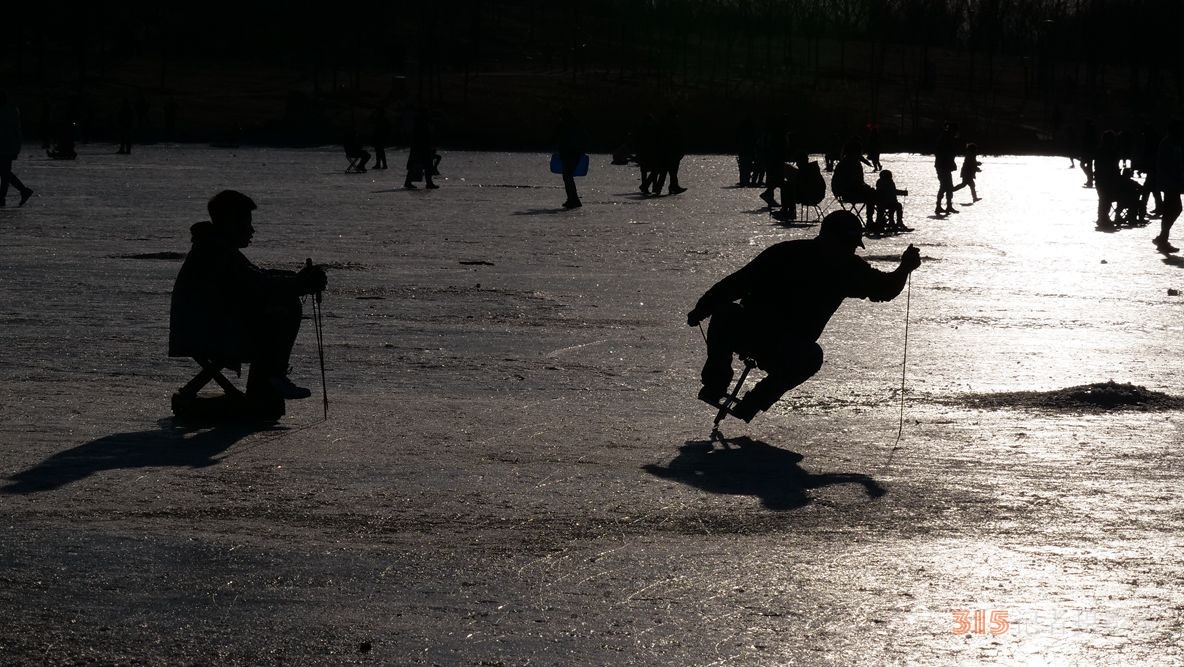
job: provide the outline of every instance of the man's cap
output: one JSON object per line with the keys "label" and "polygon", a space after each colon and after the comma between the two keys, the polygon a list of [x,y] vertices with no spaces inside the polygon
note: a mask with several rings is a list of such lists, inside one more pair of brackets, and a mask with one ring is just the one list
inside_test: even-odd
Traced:
{"label": "man's cap", "polygon": [[848,241],[861,247],[865,247],[862,241],[863,233],[863,227],[858,217],[849,211],[839,210],[827,214],[822,221],[819,237]]}

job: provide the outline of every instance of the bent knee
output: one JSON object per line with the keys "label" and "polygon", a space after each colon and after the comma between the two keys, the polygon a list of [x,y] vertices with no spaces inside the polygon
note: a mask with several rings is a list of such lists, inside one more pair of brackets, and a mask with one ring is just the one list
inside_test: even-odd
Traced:
{"label": "bent knee", "polygon": [[804,359],[805,364],[811,374],[815,373],[820,369],[823,364],[824,356],[822,348],[816,343],[812,343],[807,348],[805,352]]}

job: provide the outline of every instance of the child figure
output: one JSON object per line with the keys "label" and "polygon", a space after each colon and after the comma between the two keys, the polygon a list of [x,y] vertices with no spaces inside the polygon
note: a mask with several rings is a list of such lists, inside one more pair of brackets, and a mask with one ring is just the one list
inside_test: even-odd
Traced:
{"label": "child figure", "polygon": [[903,205],[898,201],[897,196],[908,196],[908,191],[897,188],[893,178],[893,174],[889,169],[885,169],[880,172],[876,185],[876,208],[882,217],[881,225],[884,233],[897,233],[913,230],[903,225]]}
{"label": "child figure", "polygon": [[975,185],[976,174],[981,171],[981,167],[982,163],[977,159],[977,145],[974,143],[967,143],[965,150],[966,155],[960,171],[961,183],[952,190],[956,191],[969,186],[971,192],[973,201],[976,202],[982,199],[977,196]]}

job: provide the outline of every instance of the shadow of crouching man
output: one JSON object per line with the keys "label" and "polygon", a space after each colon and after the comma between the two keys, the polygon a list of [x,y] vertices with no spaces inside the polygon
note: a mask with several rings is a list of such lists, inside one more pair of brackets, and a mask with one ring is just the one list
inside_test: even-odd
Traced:
{"label": "shadow of crouching man", "polygon": [[799,466],[802,455],[745,437],[728,440],[721,439],[723,449],[715,449],[713,441],[689,441],[680,447],[678,456],[665,467],[651,464],[642,467],[648,472],[661,478],[674,480],[712,493],[757,496],[765,508],[772,510],[787,510],[801,507],[813,501],[806,491],[837,484],[860,484],[870,498],[878,498],[887,492],[870,476],[857,473],[837,473],[811,474]]}
{"label": "shadow of crouching man", "polygon": [[217,457],[247,435],[272,428],[261,424],[242,423],[228,424],[204,430],[177,425],[171,418],[159,419],[159,430],[119,433],[105,436],[55,454],[35,465],[8,478],[9,482],[0,488],[0,494],[21,495],[54,490],[84,479],[98,472],[110,470],[161,467],[179,467],[200,468],[213,465],[221,461]]}

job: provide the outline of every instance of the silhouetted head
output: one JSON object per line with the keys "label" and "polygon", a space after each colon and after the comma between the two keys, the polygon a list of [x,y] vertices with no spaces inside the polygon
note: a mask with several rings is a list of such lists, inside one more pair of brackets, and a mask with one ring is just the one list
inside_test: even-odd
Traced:
{"label": "silhouetted head", "polygon": [[976,143],[972,142],[966,144],[965,150],[968,155],[977,155],[978,148]]}
{"label": "silhouetted head", "polygon": [[881,170],[879,178],[882,180],[891,181],[893,180],[893,173],[887,169]]}
{"label": "silhouetted head", "polygon": [[863,228],[859,218],[855,214],[845,210],[839,210],[827,214],[822,221],[818,238],[854,253],[855,247],[864,247],[862,240]]}
{"label": "silhouetted head", "polygon": [[857,139],[850,139],[843,149],[844,156],[857,156],[862,154],[862,143]]}
{"label": "silhouetted head", "polygon": [[211,221],[214,225],[216,230],[236,248],[244,248],[249,245],[254,232],[252,224],[252,211],[257,208],[256,204],[247,196],[238,191],[230,190],[223,190],[210,199],[207,206]]}

